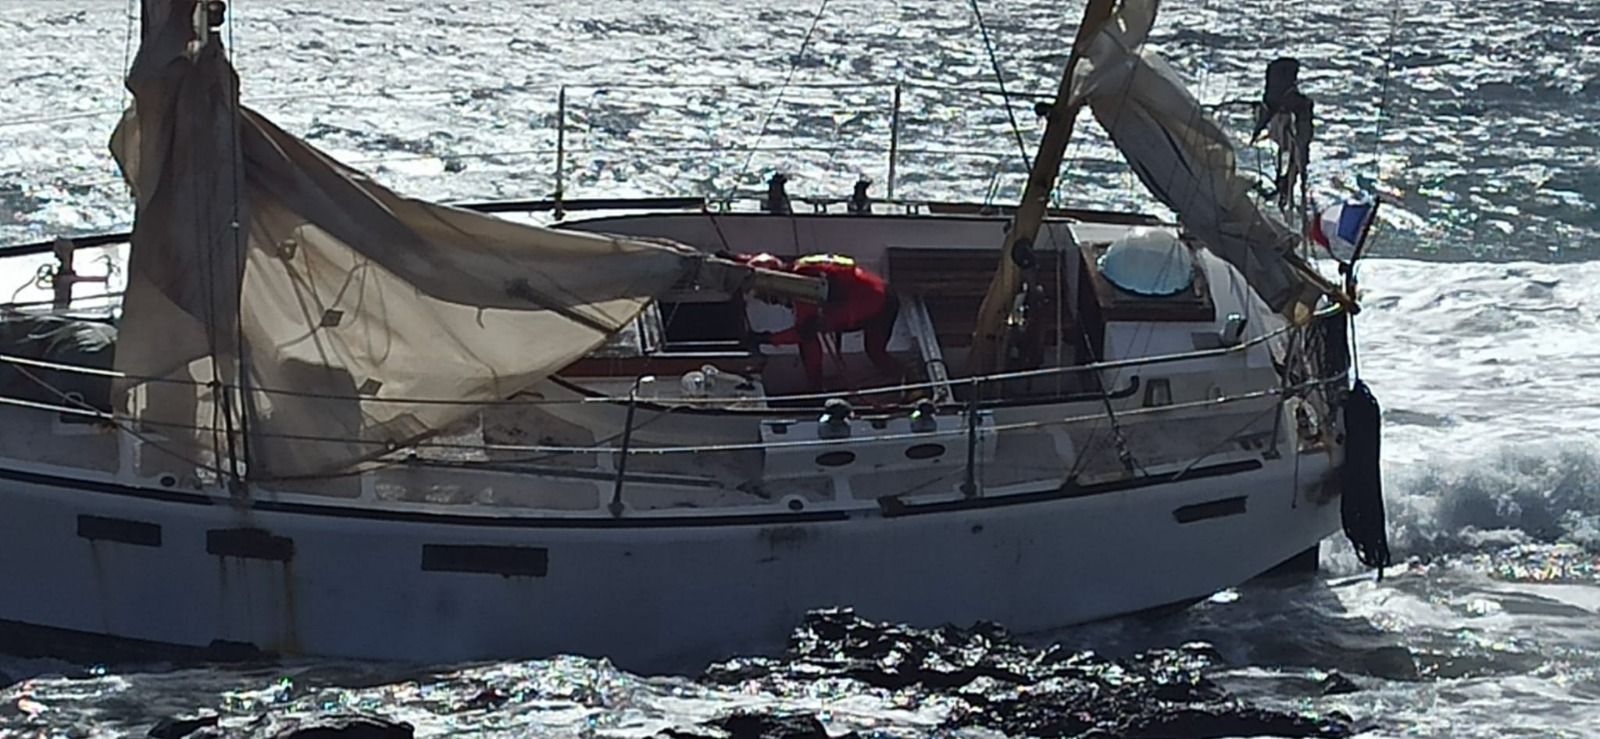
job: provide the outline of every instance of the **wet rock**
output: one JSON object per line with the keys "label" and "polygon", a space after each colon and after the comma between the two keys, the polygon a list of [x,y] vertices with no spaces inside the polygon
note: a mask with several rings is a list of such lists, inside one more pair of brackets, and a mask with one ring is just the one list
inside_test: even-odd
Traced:
{"label": "wet rock", "polygon": [[[674,729],[663,732],[657,736],[672,739],[831,739],[822,722],[810,713],[778,713],[738,711],[720,718],[686,729]],[[858,735],[852,732],[832,739],[858,739]]]}
{"label": "wet rock", "polygon": [[1418,668],[1416,656],[1407,647],[1394,645],[1380,647],[1363,653],[1358,672],[1376,677],[1393,680],[1414,681],[1421,678],[1421,673]]}
{"label": "wet rock", "polygon": [[1362,689],[1350,678],[1337,672],[1331,672],[1319,683],[1323,695],[1338,695],[1358,692]]}
{"label": "wet rock", "polygon": [[498,708],[506,703],[510,698],[493,687],[487,687],[464,704],[461,710],[488,710]]}
{"label": "wet rock", "polygon": [[188,719],[170,718],[163,719],[150,729],[146,736],[152,739],[183,739],[190,736],[203,729],[217,726],[219,719],[217,715],[211,714]]}
{"label": "wet rock", "polygon": [[302,724],[281,728],[273,735],[275,739],[413,739],[414,729],[410,724],[365,716],[332,716],[313,718]]}
{"label": "wet rock", "polygon": [[734,739],[829,739],[825,728],[817,718],[808,714],[776,714],[737,712],[715,723]]}
{"label": "wet rock", "polygon": [[1347,727],[1339,727],[1325,719],[1316,719],[1261,709],[1234,705],[1199,707],[1187,707],[1153,713],[1128,722],[1121,734],[1130,739],[1188,737],[1196,738],[1265,736],[1280,737],[1344,737],[1352,734]]}
{"label": "wet rock", "polygon": [[702,679],[723,686],[756,682],[761,689],[783,695],[803,695],[808,682],[845,678],[908,694],[916,700],[938,697],[952,699],[947,728],[978,727],[1013,735],[1048,737],[1094,735],[1188,737],[1270,735],[1300,737],[1339,737],[1351,734],[1348,720],[1274,712],[1243,705],[1203,674],[1219,659],[1214,649],[1205,644],[1189,644],[1176,649],[1152,650],[1122,661],[1059,648],[1039,649],[1021,643],[1000,627],[985,623],[969,628],[920,629],[865,621],[846,608],[812,613],[793,635],[784,659],[748,658],[712,665]]}

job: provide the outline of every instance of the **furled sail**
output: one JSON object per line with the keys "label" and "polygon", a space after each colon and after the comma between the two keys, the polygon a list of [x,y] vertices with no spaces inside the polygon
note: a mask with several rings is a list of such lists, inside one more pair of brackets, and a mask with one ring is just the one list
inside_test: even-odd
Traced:
{"label": "furled sail", "polygon": [[1238,269],[1270,307],[1293,319],[1305,318],[1326,289],[1293,251],[1300,240],[1293,230],[1264,211],[1250,196],[1252,182],[1237,172],[1235,149],[1225,131],[1205,111],[1169,65],[1159,55],[1142,47],[1157,15],[1159,0],[1125,0],[1095,37],[1085,58],[1080,62],[1074,82],[1073,104],[1088,103],[1096,118],[1151,193],[1176,212],[1184,229]]}
{"label": "furled sail", "polygon": [[[252,479],[339,474],[433,432],[541,380],[588,352],[635,317],[658,294],[706,263],[699,253],[684,247],[533,227],[398,196],[239,105],[235,74],[193,0],[144,0],[145,37],[127,81],[136,101],[112,138],[112,149],[138,201],[122,330],[114,365],[128,376],[118,387],[119,409],[177,459],[219,466],[225,458],[246,457]],[[249,392],[221,392],[242,384]]]}

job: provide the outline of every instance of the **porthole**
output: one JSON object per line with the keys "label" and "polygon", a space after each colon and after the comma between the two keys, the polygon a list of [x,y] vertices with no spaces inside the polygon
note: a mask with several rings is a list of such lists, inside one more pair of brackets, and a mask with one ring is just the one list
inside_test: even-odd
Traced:
{"label": "porthole", "polygon": [[854,462],[856,458],[856,453],[848,451],[834,451],[818,455],[815,459],[815,463],[821,466],[828,467],[840,467],[848,465]]}

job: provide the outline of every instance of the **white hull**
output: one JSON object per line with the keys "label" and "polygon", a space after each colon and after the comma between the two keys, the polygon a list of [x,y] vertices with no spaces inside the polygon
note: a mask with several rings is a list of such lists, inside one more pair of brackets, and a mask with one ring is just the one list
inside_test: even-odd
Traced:
{"label": "white hull", "polygon": [[[634,670],[689,670],[730,654],[777,651],[807,610],[846,605],[871,618],[928,626],[992,621],[1028,633],[1195,600],[1256,577],[1340,529],[1338,419],[1328,415],[1320,389],[1284,388],[1269,343],[1278,323],[1224,262],[1197,251],[1210,291],[1206,311],[1147,316],[1105,312],[1054,344],[1047,373],[1013,387],[1029,399],[969,405],[952,394],[921,427],[903,406],[858,408],[844,438],[825,435],[815,412],[753,399],[705,408],[676,395],[680,372],[709,363],[754,378],[756,397],[797,379],[793,356],[773,356],[765,371],[747,370],[743,352],[647,355],[585,362],[511,406],[488,408],[457,449],[433,449],[354,476],[252,486],[233,500],[189,461],[166,455],[162,438],[76,422],[35,404],[6,408],[0,430],[0,624],[16,632],[108,637],[182,647],[245,646],[273,653],[431,662],[575,654],[603,656]],[[987,263],[1004,221],[992,218],[806,217],[679,215],[597,220],[592,229],[670,237],[709,250],[725,236],[738,248],[791,242],[797,254],[826,244],[888,272],[907,296],[894,350],[919,367],[963,365],[960,341],[946,348],[926,307],[950,296],[951,281],[917,265],[949,254]],[[1050,224],[1060,285],[1087,285],[1077,243],[1103,243],[1123,229],[1115,224]],[[1235,312],[1251,317],[1241,344],[1210,351]],[[629,412],[628,389],[644,373],[660,373]]]}
{"label": "white hull", "polygon": [[[220,97],[189,94],[230,73],[226,59],[184,15],[155,19],[131,77],[154,80],[167,59],[187,59],[192,80],[140,86],[140,107],[168,112],[130,121],[113,146],[140,198],[140,237],[112,354],[115,372],[1,354],[14,395],[0,401],[0,624],[198,648],[244,644],[267,652],[435,662],[572,653],[608,657],[633,670],[674,669],[730,654],[776,650],[808,610],[848,605],[867,617],[927,626],[992,621],[1026,633],[1193,600],[1257,576],[1338,530],[1344,314],[1312,311],[1331,289],[1282,260],[1295,235],[1251,202],[1221,133],[1160,63],[1130,56],[1154,17],[1127,9],[1074,44],[1101,77],[1145,69],[1140,86],[1091,82],[1084,96],[1100,119],[1144,121],[1108,129],[1154,194],[1181,215],[1184,228],[1139,215],[1074,212],[1041,224],[1028,204],[1013,217],[949,211],[837,215],[711,211],[621,215],[540,231],[406,198],[330,166],[326,156],[252,113],[192,138],[166,136],[168,121],[220,121]],[[791,324],[796,311],[762,304],[776,276],[616,237],[667,238],[705,252],[831,253],[857,265],[826,285],[868,284],[875,318],[853,327],[898,338],[868,358],[860,341],[840,341],[829,367],[817,368],[821,328],[808,324],[804,367],[792,351],[751,351],[749,341]],[[818,302],[824,282],[791,279],[828,319],[855,313],[850,289]],[[1068,120],[1052,112],[1039,162],[1059,158]],[[11,342],[47,358],[57,350],[31,331]],[[1196,113],[1184,126],[1153,121],[1172,104]],[[1036,175],[1023,203],[1045,201]],[[70,271],[71,242],[52,245]],[[250,172],[223,169],[230,150]]]}
{"label": "white hull", "polygon": [[[263,503],[250,507],[107,483],[84,489],[61,479],[11,472],[0,479],[0,621],[185,646],[243,643],[271,652],[431,662],[573,653],[608,657],[633,669],[683,669],[720,656],[777,649],[807,609],[852,605],[865,617],[929,625],[993,620],[1021,632],[1038,631],[1196,599],[1255,576],[1315,544],[1339,528],[1338,498],[1325,495],[1328,456],[1309,453],[1254,465],[1239,462],[1195,468],[1185,480],[1056,492],[945,502],[891,516],[877,511],[628,519],[513,519]],[[423,552],[440,546],[514,547],[510,561],[463,561],[460,550]],[[272,539],[228,538],[239,527],[269,532]],[[514,576],[452,570],[497,566],[524,572]]]}

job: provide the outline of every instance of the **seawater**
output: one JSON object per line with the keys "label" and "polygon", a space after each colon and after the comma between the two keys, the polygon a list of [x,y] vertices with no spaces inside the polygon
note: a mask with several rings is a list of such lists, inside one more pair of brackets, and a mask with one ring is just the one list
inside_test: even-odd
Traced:
{"label": "seawater", "polygon": [[[1266,62],[1295,54],[1320,118],[1310,182],[1320,203],[1372,185],[1387,193],[1372,257],[1360,269],[1365,309],[1356,324],[1358,369],[1383,402],[1385,479],[1396,564],[1380,582],[1337,540],[1326,547],[1321,578],[1287,588],[1239,587],[1166,619],[1112,621],[1041,637],[1114,656],[1204,640],[1221,656],[1210,677],[1264,707],[1351,714],[1368,736],[1600,736],[1600,249],[1600,3],[1550,0],[1485,3],[1403,0],[1385,3],[1185,0],[1165,3],[1153,42],[1242,138],[1248,118],[1234,102],[1256,97]],[[791,194],[843,196],[862,173],[884,194],[893,85],[903,91],[897,197],[1014,201],[1025,172],[970,5],[930,0],[833,0],[802,56],[798,51],[817,4],[737,2],[269,2],[232,2],[230,36],[248,105],[403,192],[434,199],[544,197],[554,190],[557,90],[566,85],[569,197],[755,191],[776,167],[792,173]],[[0,691],[0,735],[112,736],[142,732],[159,717],[205,708],[232,717],[360,709],[412,722],[423,735],[640,736],[749,705],[814,711],[836,732],[919,737],[938,731],[948,707],[841,680],[802,697],[706,686],[682,678],[625,674],[600,661],[569,657],[534,662],[409,666],[307,660],[247,669],[90,666],[0,657],[0,673],[22,681]],[[0,244],[127,227],[132,210],[105,143],[126,99],[119,80],[136,40],[125,2],[0,1]],[[1081,6],[1031,0],[981,4],[1010,91],[1052,92]],[[1160,211],[1087,116],[1080,123],[1058,195],[1065,204]],[[1334,670],[1353,679],[1360,691],[1324,697],[1318,682]],[[1030,147],[1042,129],[1027,99],[1012,107]],[[27,271],[5,270],[0,292],[32,297]],[[487,685],[515,698],[489,710],[473,701]],[[1246,169],[1270,169],[1270,153],[1252,147],[1239,155]]]}

